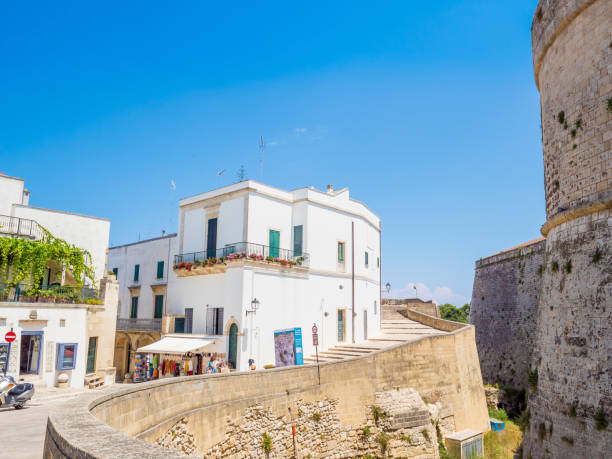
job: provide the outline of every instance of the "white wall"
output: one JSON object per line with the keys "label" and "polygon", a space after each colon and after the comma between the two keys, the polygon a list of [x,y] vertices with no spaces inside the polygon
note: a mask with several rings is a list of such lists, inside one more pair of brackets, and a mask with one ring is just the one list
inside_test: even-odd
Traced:
{"label": "white wall", "polygon": [[182,253],[199,252],[204,250],[205,246],[205,240],[206,218],[204,208],[188,209],[182,215],[183,226],[182,239]]}
{"label": "white wall", "polygon": [[[138,305],[138,318],[154,318],[154,293],[151,285],[168,283],[169,278],[176,277],[172,268],[174,255],[176,251],[176,235],[168,235],[162,238],[157,238],[127,245],[114,247],[109,249],[106,270],[112,270],[118,268],[118,278],[120,285],[120,293],[119,318],[130,318],[131,300],[131,293],[128,287],[135,285],[140,286]],[[157,279],[157,265],[158,261],[164,261],[164,275],[162,279]],[[134,282],[134,268],[136,264],[140,265],[138,282]],[[167,306],[167,296],[164,300],[164,311]]]}
{"label": "white wall", "polygon": [[56,237],[63,239],[69,243],[78,247],[89,251],[92,257],[92,264],[94,268],[96,283],[104,276],[106,250],[108,246],[110,227],[110,221],[106,219],[28,206],[16,205],[14,209],[14,216],[34,220],[49,231]]}
{"label": "white wall", "polygon": [[0,174],[0,215],[12,216],[13,204],[22,204],[24,185],[23,179],[16,178]]}
{"label": "white wall", "polygon": [[[87,326],[86,305],[67,305],[48,307],[39,307],[35,304],[20,306],[16,303],[0,303],[0,342],[4,342],[4,336],[12,328],[18,337],[11,345],[11,361],[9,365],[9,374],[18,379],[19,375],[20,344],[22,331],[43,331],[42,353],[40,361],[40,374],[49,388],[56,385],[55,381],[58,374],[62,372],[69,375],[71,387],[83,387],[86,367],[87,345]],[[57,349],[57,343],[77,343],[76,369],[71,370],[56,371]],[[32,311],[36,311],[36,320],[29,319]],[[65,319],[65,327],[60,326],[60,319]]]}

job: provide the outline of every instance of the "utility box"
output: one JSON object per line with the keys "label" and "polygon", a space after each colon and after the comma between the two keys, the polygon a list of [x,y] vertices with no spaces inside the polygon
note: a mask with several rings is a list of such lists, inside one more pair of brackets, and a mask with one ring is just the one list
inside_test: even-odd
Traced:
{"label": "utility box", "polygon": [[451,457],[456,457],[462,459],[470,459],[484,456],[483,437],[483,432],[471,429],[468,429],[457,432],[455,432],[445,437],[445,445]]}
{"label": "utility box", "polygon": [[490,426],[492,431],[496,432],[504,430],[505,426],[505,422],[494,418],[490,418]]}

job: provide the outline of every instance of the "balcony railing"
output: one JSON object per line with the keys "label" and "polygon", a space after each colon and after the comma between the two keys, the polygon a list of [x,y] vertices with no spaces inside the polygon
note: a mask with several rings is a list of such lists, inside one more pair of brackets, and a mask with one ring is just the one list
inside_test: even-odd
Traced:
{"label": "balcony railing", "polygon": [[265,261],[283,261],[290,262],[298,266],[308,267],[309,261],[309,254],[303,252],[299,253],[286,249],[247,242],[231,243],[222,248],[214,250],[210,250],[180,254],[174,256],[174,265],[181,263],[188,263],[203,262],[210,259],[219,259],[230,260],[233,258],[242,258]]}
{"label": "balcony railing", "polygon": [[11,286],[5,283],[0,283],[0,301],[52,303],[83,303],[102,304],[100,290],[88,287],[66,286],[53,285],[40,287],[35,295],[28,295],[25,291],[29,288],[23,285]]}
{"label": "balcony railing", "polygon": [[117,320],[116,329],[120,331],[152,331],[161,332],[162,326],[162,318],[155,318],[151,319],[145,318],[118,318]]}
{"label": "balcony railing", "polygon": [[8,235],[18,237],[23,237],[33,239],[42,239],[43,235],[43,231],[36,221],[22,218],[3,215],[0,215],[0,235]]}

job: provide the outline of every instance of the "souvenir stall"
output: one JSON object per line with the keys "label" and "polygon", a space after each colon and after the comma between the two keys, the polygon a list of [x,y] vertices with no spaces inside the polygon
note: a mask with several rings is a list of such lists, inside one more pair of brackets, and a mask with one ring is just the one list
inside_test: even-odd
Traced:
{"label": "souvenir stall", "polygon": [[155,379],[202,374],[206,373],[210,362],[218,356],[213,352],[217,339],[203,335],[167,335],[157,342],[139,348],[135,357],[134,382],[141,382]]}

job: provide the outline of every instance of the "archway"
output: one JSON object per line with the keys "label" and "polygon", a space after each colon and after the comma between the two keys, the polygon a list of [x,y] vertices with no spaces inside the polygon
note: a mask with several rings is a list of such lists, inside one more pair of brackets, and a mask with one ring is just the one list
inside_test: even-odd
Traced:
{"label": "archway", "polygon": [[229,333],[229,339],[228,360],[230,363],[232,368],[235,369],[237,368],[237,345],[238,327],[235,322],[230,326]]}

